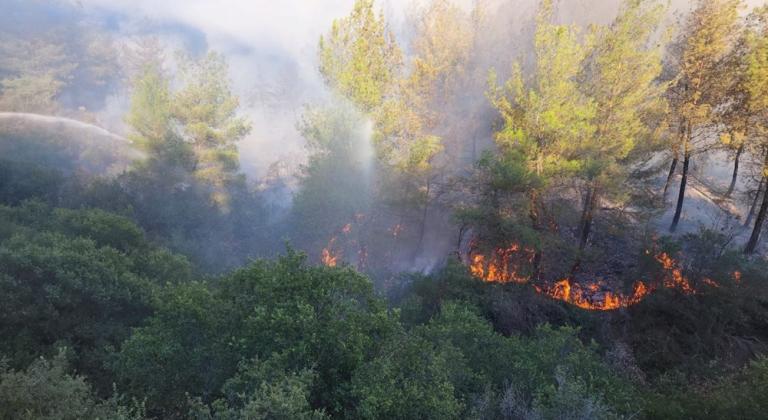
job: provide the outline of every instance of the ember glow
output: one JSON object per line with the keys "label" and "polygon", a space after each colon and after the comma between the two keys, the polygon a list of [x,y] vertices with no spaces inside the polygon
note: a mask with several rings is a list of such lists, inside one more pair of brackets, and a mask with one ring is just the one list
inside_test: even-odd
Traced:
{"label": "ember glow", "polygon": [[[692,286],[690,281],[685,277],[678,261],[665,252],[655,255],[655,260],[660,263],[664,273],[660,281],[636,281],[631,294],[623,294],[612,290],[600,279],[583,283],[577,282],[569,278],[562,279],[550,286],[532,285],[537,292],[586,310],[597,311],[610,311],[629,307],[638,303],[660,287],[679,290],[685,294],[695,294],[696,290]],[[520,266],[514,262],[525,261],[532,263],[535,253],[532,249],[522,249],[517,243],[507,248],[501,248],[494,251],[489,258],[482,254],[470,253],[468,260],[468,267],[472,276],[490,283],[508,283],[525,284],[531,281],[530,277],[519,274]],[[716,281],[707,278],[702,281],[712,287],[721,287]],[[736,283],[740,280],[741,272],[733,272],[733,278]]]}

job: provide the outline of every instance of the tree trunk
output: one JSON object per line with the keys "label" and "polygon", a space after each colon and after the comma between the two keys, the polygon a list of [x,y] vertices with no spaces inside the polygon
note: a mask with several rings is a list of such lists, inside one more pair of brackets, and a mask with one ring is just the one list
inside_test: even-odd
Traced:
{"label": "tree trunk", "polygon": [[[665,203],[669,188],[677,166],[679,162],[679,150],[680,144],[678,143],[675,147],[673,151],[673,158],[667,178],[665,184],[663,192],[663,199]],[[687,125],[681,123],[680,127],[679,138],[679,142],[685,142],[686,129]]]}
{"label": "tree trunk", "polygon": [[[768,209],[768,190],[763,194],[763,198],[751,236],[745,248],[744,252],[746,255],[750,255],[754,253],[758,245],[760,236]],[[763,172],[763,179],[765,180],[766,167],[768,169],[768,150],[765,153]]]}
{"label": "tree trunk", "polygon": [[415,250],[414,260],[421,253],[424,241],[426,230],[426,226],[428,215],[430,200],[431,181],[427,181],[426,199],[424,205],[422,212],[422,215],[420,223],[420,230],[418,244]]}
{"label": "tree trunk", "polygon": [[536,190],[531,190],[529,194],[529,217],[531,221],[533,229],[539,231],[541,226],[540,219],[539,204],[538,193]]}
{"label": "tree trunk", "polygon": [[670,232],[674,233],[677,229],[682,212],[686,189],[690,164],[691,150],[690,152],[691,130],[690,124],[689,122],[686,135],[684,138],[684,157],[682,175],[676,208],[672,223],[670,227]]}
{"label": "tree trunk", "polygon": [[[542,229],[540,211],[539,212],[541,206],[539,200],[538,192],[535,189],[530,191],[529,196],[529,217],[531,221],[532,227],[535,231],[540,232]],[[543,257],[541,249],[537,249],[534,254],[534,257],[532,263],[533,267],[533,278],[538,280],[540,273],[541,261]]]}
{"label": "tree trunk", "polygon": [[589,238],[594,214],[594,209],[598,200],[598,193],[596,185],[590,185],[584,201],[584,207],[582,213],[579,232],[579,250],[583,250],[585,248]]}
{"label": "tree trunk", "polygon": [[748,216],[744,224],[744,228],[748,227],[751,224],[754,217],[755,211],[757,207],[762,189],[765,182],[764,176],[760,181],[749,211]]}
{"label": "tree trunk", "polygon": [[[541,216],[541,212],[544,208],[544,204],[541,201],[539,193],[536,189],[532,189],[530,193],[530,203],[529,216],[532,222],[532,228],[538,232],[542,231]],[[543,250],[539,248],[535,251],[533,261],[533,275],[534,279],[539,279],[541,272],[541,262],[543,258]],[[536,157],[536,173],[538,177],[541,177],[543,173],[543,157],[540,147]],[[540,141],[538,146],[541,146]]]}
{"label": "tree trunk", "polygon": [[729,188],[725,195],[726,198],[730,198],[735,188],[738,176],[740,158],[744,150],[744,146],[742,143],[737,150],[734,162],[734,166],[732,178]]}
{"label": "tree trunk", "polygon": [[750,238],[745,248],[744,253],[750,255],[754,253],[756,249],[759,242],[759,239],[768,209],[768,194],[764,194],[763,197],[762,203],[755,222],[755,225]]}
{"label": "tree trunk", "polygon": [[667,193],[676,169],[679,159],[676,152],[674,157],[673,158],[665,184],[663,192],[663,198],[666,203],[666,201]]}

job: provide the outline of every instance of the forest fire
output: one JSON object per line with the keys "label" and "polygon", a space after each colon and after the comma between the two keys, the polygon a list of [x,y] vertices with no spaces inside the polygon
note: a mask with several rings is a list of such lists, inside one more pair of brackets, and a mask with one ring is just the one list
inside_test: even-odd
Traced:
{"label": "forest fire", "polygon": [[656,260],[662,264],[663,268],[671,273],[671,276],[666,276],[664,280],[664,286],[668,288],[679,288],[686,293],[693,293],[695,292],[686,278],[682,275],[682,270],[676,267],[677,265],[676,261],[666,253],[663,252],[656,256]]}
{"label": "forest fire", "polygon": [[535,251],[529,248],[522,249],[519,244],[514,244],[507,248],[499,248],[494,251],[489,259],[481,254],[475,254],[470,256],[469,267],[471,272],[474,277],[482,279],[487,282],[510,283],[514,283],[523,284],[528,282],[530,278],[526,276],[519,274],[520,266],[515,263],[516,256],[518,259],[522,258],[529,263],[533,261]]}
{"label": "forest fire", "polygon": [[608,290],[603,291],[603,286],[599,283],[591,283],[585,286],[578,283],[571,283],[570,279],[565,279],[558,282],[552,287],[547,289],[535,286],[537,292],[548,295],[554,299],[563,301],[583,309],[597,311],[609,311],[629,307],[639,302],[651,292],[644,282],[637,282],[634,286],[632,295],[624,295],[612,292]]}
{"label": "forest fire", "polygon": [[344,257],[344,251],[350,252],[350,246],[360,248],[357,252],[357,269],[362,269],[367,265],[368,253],[366,247],[358,242],[358,238],[354,234],[358,228],[357,223],[364,221],[365,215],[361,213],[355,214],[355,222],[347,223],[340,228],[335,235],[331,237],[326,247],[322,249],[320,257],[320,262],[327,267],[335,267],[340,265]]}
{"label": "forest fire", "polygon": [[[537,292],[586,310],[597,311],[609,311],[629,307],[640,302],[660,286],[666,288],[679,290],[686,294],[696,293],[690,282],[683,274],[678,262],[666,252],[661,252],[654,257],[664,271],[664,275],[659,283],[636,281],[631,294],[618,293],[609,289],[601,279],[582,284],[569,278],[557,281],[551,286],[532,285]],[[529,262],[533,261],[535,251],[528,249],[521,250],[520,245],[514,244],[508,248],[495,250],[489,258],[481,254],[473,254],[469,256],[468,267],[472,276],[486,282],[526,284],[531,278],[519,274],[519,267],[512,264],[515,255],[521,255]],[[710,279],[705,279],[704,283],[712,287],[721,287],[718,283]],[[733,272],[733,279],[737,284],[740,280],[741,272]]]}
{"label": "forest fire", "polygon": [[341,256],[339,252],[334,250],[333,249],[336,241],[336,237],[333,237],[329,242],[328,246],[322,250],[321,255],[321,260],[324,265],[330,267],[337,267],[338,263]]}

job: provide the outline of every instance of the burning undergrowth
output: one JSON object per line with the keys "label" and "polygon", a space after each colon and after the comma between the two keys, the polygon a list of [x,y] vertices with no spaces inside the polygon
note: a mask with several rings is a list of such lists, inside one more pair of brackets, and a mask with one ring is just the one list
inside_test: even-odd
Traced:
{"label": "burning undergrowth", "polygon": [[[703,271],[694,268],[707,265],[691,256],[702,254],[702,250],[680,249],[655,236],[644,239],[637,237],[601,237],[602,246],[594,245],[582,254],[568,247],[560,231],[557,238],[537,245],[524,242],[511,242],[507,246],[491,247],[483,244],[488,242],[477,236],[461,245],[460,260],[472,277],[487,283],[527,285],[539,295],[589,311],[613,311],[628,308],[638,304],[659,290],[673,290],[684,295],[694,295],[707,288],[719,288],[724,285],[738,285],[743,274],[734,268],[727,272]],[[402,223],[385,222],[379,217],[358,213],[333,233],[320,253],[319,260],[323,265],[331,267],[347,265],[376,277],[383,267],[395,267],[395,261],[404,259],[402,253],[395,256],[394,252],[407,246],[410,229]],[[405,268],[405,272],[422,272],[417,270]]]}
{"label": "burning undergrowth", "polygon": [[[645,250],[639,258],[646,274],[645,278],[634,281],[629,291],[622,291],[616,286],[625,282],[618,273],[595,274],[579,264],[574,265],[570,273],[560,276],[553,276],[543,272],[538,264],[539,258],[536,250],[516,243],[504,248],[498,248],[486,254],[474,247],[463,259],[473,277],[489,283],[501,283],[530,284],[537,293],[590,311],[611,311],[629,307],[638,304],[659,288],[673,289],[685,294],[696,294],[702,285],[718,288],[723,280],[715,280],[708,277],[701,277],[697,284],[686,275],[682,255],[673,255],[662,250]],[[734,271],[727,280],[738,284],[741,279],[741,271]]]}
{"label": "burning undergrowth", "polygon": [[[409,232],[403,223],[387,223],[380,218],[363,213],[357,213],[346,223],[342,225],[333,233],[320,253],[319,257],[322,265],[329,267],[335,267],[343,265],[349,265],[362,272],[378,272],[382,264],[391,265],[395,261],[404,259],[401,251],[413,244],[404,236]],[[371,252],[375,258],[370,257]]]}
{"label": "burning undergrowth", "polygon": [[[361,213],[355,215],[354,222],[347,223],[342,226],[336,234],[330,238],[326,247],[321,250],[321,261],[323,265],[330,267],[335,267],[340,265],[345,262],[356,266],[358,270],[364,270],[366,267],[367,254],[365,244],[361,243],[358,224],[365,219],[365,215]],[[351,249],[357,249],[351,259],[349,254]]]}

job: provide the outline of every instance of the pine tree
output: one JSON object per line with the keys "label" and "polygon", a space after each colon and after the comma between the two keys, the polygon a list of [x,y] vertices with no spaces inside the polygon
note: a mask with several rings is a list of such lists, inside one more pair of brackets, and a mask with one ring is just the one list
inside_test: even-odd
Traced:
{"label": "pine tree", "polygon": [[329,86],[361,108],[362,112],[371,112],[380,106],[391,90],[398,68],[402,62],[401,53],[392,35],[386,27],[384,17],[374,12],[373,0],[356,0],[351,14],[345,18],[333,21],[330,33],[320,38],[319,49],[320,72]]}
{"label": "pine tree", "polygon": [[[746,75],[744,75],[747,107],[749,118],[749,125],[756,140],[758,149],[763,158],[761,185],[766,183],[766,176],[768,176],[768,98],[765,93],[768,89],[768,7],[762,7],[753,13],[754,22],[753,26],[747,30],[747,39],[748,51],[744,58]],[[763,199],[756,217],[753,230],[745,249],[745,254],[753,254],[757,248],[768,210],[768,194],[763,194]]]}
{"label": "pine tree", "polygon": [[170,159],[167,147],[173,138],[172,126],[171,101],[172,97],[167,76],[164,74],[159,57],[155,59],[149,59],[138,65],[132,84],[131,107],[125,121],[133,128],[133,133],[129,137],[134,144],[148,155],[149,159],[158,159],[164,161]]}
{"label": "pine tree", "polygon": [[624,185],[630,165],[626,160],[638,143],[648,138],[652,132],[650,122],[662,107],[661,97],[662,87],[656,82],[661,72],[661,48],[655,40],[664,10],[657,1],[629,0],[624,3],[619,15],[610,27],[598,27],[594,29],[595,46],[586,63],[584,88],[596,106],[593,124],[595,128],[594,135],[580,140],[569,153],[572,160],[577,161],[579,176],[583,181],[585,191],[579,233],[579,246],[582,250],[587,244],[596,207],[602,196],[626,193]]}
{"label": "pine tree", "polygon": [[681,34],[673,49],[675,55],[671,58],[677,75],[668,92],[668,96],[676,122],[679,136],[672,146],[674,153],[670,178],[678,162],[680,152],[683,160],[682,175],[676,207],[670,231],[674,232],[678,226],[682,212],[692,155],[695,151],[695,140],[704,127],[714,124],[716,120],[713,110],[713,105],[718,103],[724,94],[726,83],[718,74],[717,69],[732,48],[734,37],[738,35],[738,13],[742,0],[699,0],[696,7],[687,19],[681,30]]}
{"label": "pine tree", "polygon": [[[431,204],[442,193],[437,186],[455,162],[451,153],[458,148],[458,143],[464,140],[458,133],[457,125],[461,123],[456,117],[461,86],[470,57],[473,34],[469,15],[447,0],[433,0],[415,17],[410,70],[398,83],[391,100],[387,100],[377,116],[377,143],[391,169],[392,185],[388,187],[393,199],[403,204],[401,219],[413,213],[417,234],[414,255],[422,250]],[[451,150],[446,150],[447,145],[451,146]]]}
{"label": "pine tree", "polygon": [[582,41],[582,35],[577,27],[551,23],[553,12],[552,2],[548,0],[542,3],[536,22],[534,45],[536,63],[531,78],[524,78],[520,63],[514,66],[512,76],[503,88],[497,86],[495,74],[491,73],[489,97],[503,118],[503,127],[496,135],[496,141],[502,153],[508,150],[514,150],[526,157],[532,173],[542,181],[534,183],[543,187],[529,190],[529,216],[534,229],[543,228],[542,214],[543,206],[542,196],[547,185],[556,177],[572,174],[578,162],[569,160],[569,149],[594,135],[595,128],[592,124],[596,111],[594,102],[581,90],[578,80],[588,49]]}
{"label": "pine tree", "polygon": [[183,141],[191,146],[193,157],[192,171],[196,178],[212,187],[211,200],[223,208],[227,208],[229,199],[226,189],[233,182],[238,181],[239,157],[237,143],[249,133],[251,128],[247,120],[237,114],[239,106],[239,98],[231,92],[228,80],[228,67],[222,55],[211,52],[198,61],[182,60],[182,88],[174,94],[172,99],[174,120],[178,123]]}

